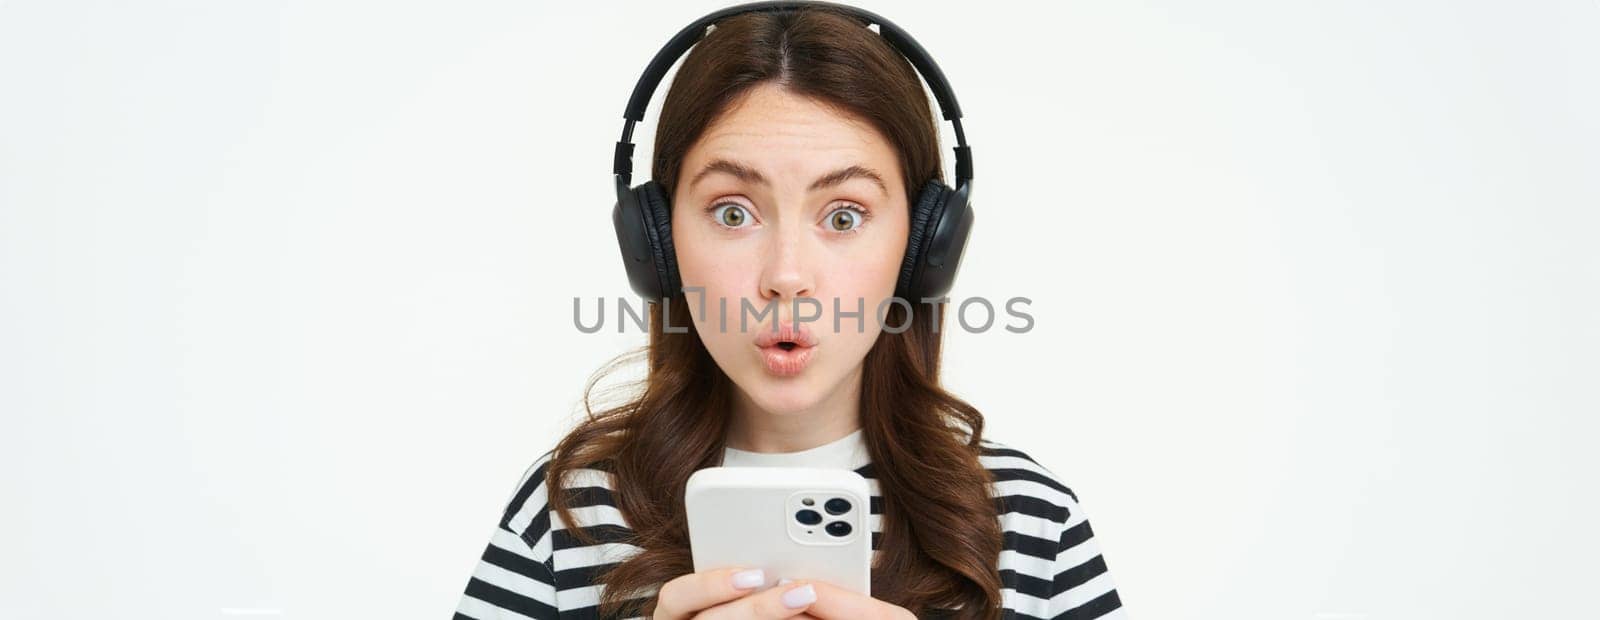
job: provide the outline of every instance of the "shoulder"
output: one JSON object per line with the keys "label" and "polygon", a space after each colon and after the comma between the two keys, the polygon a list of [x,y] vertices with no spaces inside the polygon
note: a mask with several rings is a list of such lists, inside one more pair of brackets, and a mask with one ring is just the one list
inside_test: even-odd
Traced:
{"label": "shoulder", "polygon": [[1071,488],[1038,458],[1006,443],[984,439],[981,444],[980,461],[991,473],[1004,536],[999,564],[1002,575],[1010,579],[1016,607],[1036,617],[1124,617],[1115,611],[1122,605],[1092,529]]}
{"label": "shoulder", "polygon": [[1047,489],[1075,503],[1077,499],[1076,493],[1051,469],[1039,458],[1007,443],[986,438],[981,440],[980,463],[995,475],[996,481],[1009,480],[1023,480]]}
{"label": "shoulder", "polygon": [[551,497],[559,492],[581,526],[591,519],[597,523],[618,522],[619,518],[613,494],[612,469],[607,461],[567,469],[552,489],[553,474],[552,469],[557,450],[552,448],[537,456],[525,469],[502,513],[501,526],[519,537],[531,547],[540,547],[543,539],[554,530],[566,529],[559,515],[552,510]]}
{"label": "shoulder", "polygon": [[993,480],[993,493],[1006,513],[1021,513],[1048,520],[1062,527],[1081,518],[1078,496],[1062,477],[1045,465],[1045,461],[1010,444],[987,438],[980,440],[980,464],[989,471]]}
{"label": "shoulder", "polygon": [[540,540],[548,530],[549,495],[546,480],[554,453],[552,448],[540,454],[526,467],[505,506],[500,517],[500,527],[514,534],[530,547],[537,547]]}

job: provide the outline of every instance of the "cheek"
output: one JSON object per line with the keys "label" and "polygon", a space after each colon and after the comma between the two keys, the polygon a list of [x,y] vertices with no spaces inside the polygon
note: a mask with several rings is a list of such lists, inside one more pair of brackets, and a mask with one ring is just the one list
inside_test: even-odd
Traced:
{"label": "cheek", "polygon": [[[687,222],[680,226],[688,214],[681,210],[674,213],[673,239],[675,260],[684,287],[704,286],[708,295],[716,291],[735,291],[753,280],[751,249],[747,244],[731,243]],[[690,295],[690,302],[694,301],[695,295]]]}
{"label": "cheek", "polygon": [[873,309],[873,305],[892,294],[899,272],[899,256],[871,255],[840,262],[832,271],[819,293],[825,303],[832,305],[831,297],[840,297],[840,311],[855,311],[858,299],[863,300],[869,312]]}
{"label": "cheek", "polygon": [[856,364],[877,339],[882,328],[877,319],[877,311],[881,304],[893,295],[900,271],[905,240],[877,239],[870,245],[863,244],[860,250],[838,255],[830,267],[828,275],[817,293],[824,305],[823,316],[811,326],[817,331],[829,334],[830,349],[848,354],[834,356],[829,359],[847,366]]}
{"label": "cheek", "polygon": [[[756,277],[749,259],[732,251],[732,248],[724,248],[722,252],[712,255],[697,252],[679,253],[677,261],[680,277],[685,287],[697,286],[706,288],[705,295],[710,296],[720,293],[728,295],[751,287]],[[690,300],[694,301],[695,294],[690,294]]]}
{"label": "cheek", "polygon": [[749,244],[728,243],[726,239],[717,239],[689,230],[682,231],[674,230],[675,255],[681,281],[685,288],[698,287],[703,290],[686,292],[691,318],[702,341],[713,354],[735,351],[748,344],[738,325],[741,299],[758,289],[759,274],[756,270],[756,258]]}
{"label": "cheek", "polygon": [[834,290],[841,296],[848,295],[852,305],[857,297],[864,298],[869,305],[893,294],[902,264],[906,242],[904,229],[879,231],[879,237],[835,257],[835,265],[828,280]]}

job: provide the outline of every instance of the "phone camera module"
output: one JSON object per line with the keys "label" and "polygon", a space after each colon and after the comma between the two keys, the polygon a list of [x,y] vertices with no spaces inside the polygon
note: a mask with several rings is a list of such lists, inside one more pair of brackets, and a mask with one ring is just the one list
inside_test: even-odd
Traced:
{"label": "phone camera module", "polygon": [[801,523],[805,525],[812,526],[819,524],[823,519],[820,513],[813,510],[807,509],[797,511],[795,518]]}
{"label": "phone camera module", "polygon": [[832,515],[840,515],[848,512],[851,508],[851,502],[842,498],[831,498],[825,504],[825,510]]}
{"label": "phone camera module", "polygon": [[852,530],[850,524],[844,521],[832,521],[825,528],[826,532],[832,536],[841,537],[849,535]]}

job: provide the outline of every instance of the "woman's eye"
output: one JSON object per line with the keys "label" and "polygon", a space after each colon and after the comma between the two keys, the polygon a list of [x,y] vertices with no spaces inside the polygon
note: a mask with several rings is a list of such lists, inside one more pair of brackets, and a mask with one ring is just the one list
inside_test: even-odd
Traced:
{"label": "woman's eye", "polygon": [[828,219],[829,227],[833,230],[840,232],[854,232],[864,223],[868,216],[859,208],[851,206],[837,209],[830,213]]}
{"label": "woman's eye", "polygon": [[749,213],[743,206],[733,203],[724,203],[712,207],[713,218],[717,223],[730,228],[739,228],[744,226],[749,217]]}

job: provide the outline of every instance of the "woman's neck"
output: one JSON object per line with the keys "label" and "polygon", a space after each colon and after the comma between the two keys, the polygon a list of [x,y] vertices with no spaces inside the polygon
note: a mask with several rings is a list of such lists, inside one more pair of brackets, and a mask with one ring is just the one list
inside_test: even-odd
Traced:
{"label": "woman's neck", "polygon": [[859,404],[860,372],[859,368],[853,377],[846,377],[839,388],[812,407],[795,411],[773,412],[765,410],[752,401],[742,389],[735,388],[735,403],[726,436],[726,444],[735,449],[761,453],[793,452],[817,447],[839,439],[860,428]]}

